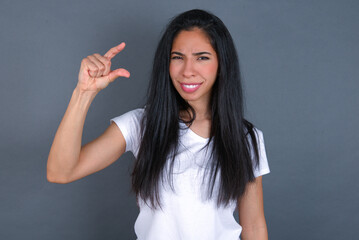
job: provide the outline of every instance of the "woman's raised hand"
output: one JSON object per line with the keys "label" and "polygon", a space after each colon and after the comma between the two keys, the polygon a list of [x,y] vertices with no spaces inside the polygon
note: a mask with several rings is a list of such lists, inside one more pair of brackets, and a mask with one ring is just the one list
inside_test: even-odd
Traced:
{"label": "woman's raised hand", "polygon": [[98,92],[103,89],[107,87],[109,83],[114,81],[117,77],[124,77],[129,78],[130,74],[126,69],[120,68],[111,71],[111,59],[114,57],[125,48],[125,43],[122,43],[112,48],[103,56],[96,53],[87,57],[82,60],[80,69],[79,74],[78,87],[80,91],[87,91]]}

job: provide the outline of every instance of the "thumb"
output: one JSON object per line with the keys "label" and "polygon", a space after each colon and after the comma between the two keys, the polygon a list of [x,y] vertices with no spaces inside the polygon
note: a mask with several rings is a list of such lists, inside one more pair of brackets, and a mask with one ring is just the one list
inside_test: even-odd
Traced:
{"label": "thumb", "polygon": [[120,77],[124,77],[128,78],[130,77],[130,73],[126,69],[120,68],[115,70],[114,70],[109,73],[107,77],[109,82],[113,82],[116,78]]}
{"label": "thumb", "polygon": [[101,89],[103,89],[107,87],[109,83],[113,82],[116,78],[120,77],[124,77],[128,78],[130,77],[130,73],[125,69],[117,69],[113,71],[112,71],[106,76],[105,76],[98,78],[97,79],[96,83],[98,88]]}

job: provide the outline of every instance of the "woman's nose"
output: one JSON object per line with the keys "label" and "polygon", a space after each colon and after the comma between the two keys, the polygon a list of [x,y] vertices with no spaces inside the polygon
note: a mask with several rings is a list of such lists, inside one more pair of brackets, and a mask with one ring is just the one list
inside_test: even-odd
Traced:
{"label": "woman's nose", "polygon": [[188,78],[194,76],[195,74],[195,70],[194,63],[190,60],[188,60],[184,62],[183,71],[183,76]]}

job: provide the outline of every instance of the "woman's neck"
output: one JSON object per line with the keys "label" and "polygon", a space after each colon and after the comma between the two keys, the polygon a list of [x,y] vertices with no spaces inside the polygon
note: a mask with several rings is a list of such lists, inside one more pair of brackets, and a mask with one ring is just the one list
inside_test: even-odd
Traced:
{"label": "woman's neck", "polygon": [[[188,102],[193,108],[195,110],[196,116],[196,121],[209,120],[211,120],[211,111],[208,104],[197,104]],[[193,116],[191,111],[189,111],[189,114],[187,111],[183,111],[181,114],[181,118],[185,120],[190,120]]]}

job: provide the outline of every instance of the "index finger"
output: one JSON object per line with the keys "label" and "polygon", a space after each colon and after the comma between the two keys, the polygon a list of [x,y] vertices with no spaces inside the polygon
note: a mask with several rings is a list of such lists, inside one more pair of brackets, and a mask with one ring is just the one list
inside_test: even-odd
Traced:
{"label": "index finger", "polygon": [[122,43],[112,48],[106,53],[105,53],[104,57],[108,58],[110,60],[120,52],[124,49],[126,44],[123,41]]}

